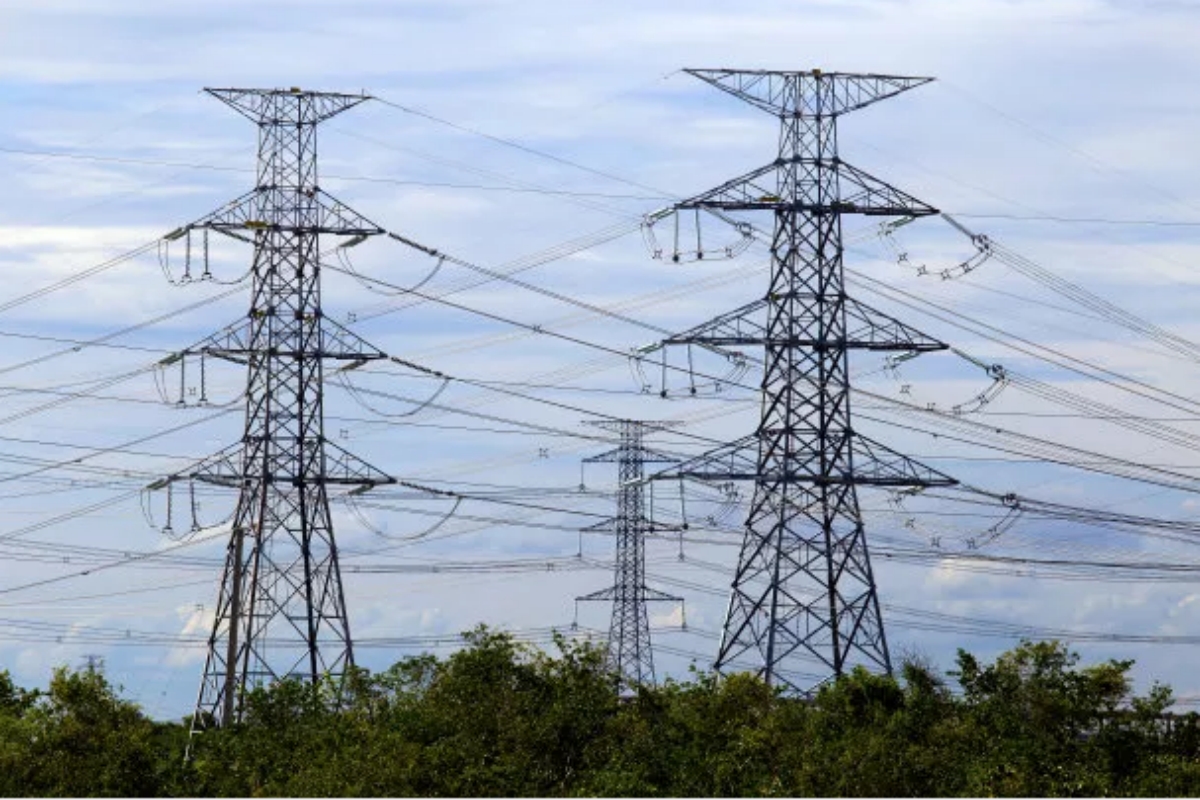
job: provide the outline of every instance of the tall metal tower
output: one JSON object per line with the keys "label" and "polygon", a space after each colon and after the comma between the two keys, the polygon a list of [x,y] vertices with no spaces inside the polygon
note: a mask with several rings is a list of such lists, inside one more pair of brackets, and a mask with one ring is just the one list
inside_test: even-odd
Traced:
{"label": "tall metal tower", "polygon": [[222,358],[246,367],[245,432],[238,443],[159,483],[189,479],[239,490],[192,731],[239,721],[242,696],[247,689],[289,676],[315,683],[324,676],[340,677],[355,661],[329,505],[328,487],[369,488],[393,479],[325,439],[322,395],[325,361],[364,362],[387,356],[323,314],[321,299],[321,236],[355,237],[351,243],[385,232],[325,193],[318,183],[316,126],[369,97],[290,90],[205,89],[258,127],[257,185],[251,192],[165,237],[172,242],[186,238],[190,255],[193,235],[203,239],[205,254],[210,231],[253,245],[251,301],[246,317],[178,355]]}
{"label": "tall metal tower", "polygon": [[933,208],[841,160],[836,146],[838,117],[925,83],[930,79],[858,74],[689,68],[688,73],[780,119],[778,156],[770,164],[675,205],[672,210],[702,209],[728,221],[733,212],[767,211],[774,217],[769,284],[764,298],[666,340],[664,344],[703,344],[720,347],[761,346],[765,350],[760,422],[755,433],[665,471],[664,476],[753,481],[755,487],[715,667],[723,671],[752,667],[769,683],[803,694],[814,687],[802,674],[815,660],[826,677],[839,676],[856,664],[890,673],[891,664],[856,491],[858,486],[915,487],[952,485],[954,480],[862,436],[851,424],[848,352],[855,349],[918,352],[945,349],[944,345],[846,295],[843,269],[842,216],[847,214],[923,216],[938,213]]}
{"label": "tall metal tower", "polygon": [[592,528],[613,529],[616,535],[616,550],[613,586],[579,597],[576,601],[612,601],[612,613],[607,648],[608,666],[620,676],[620,691],[625,694],[640,685],[652,685],[655,681],[649,624],[646,603],[653,601],[682,602],[682,598],[672,596],[648,587],[645,581],[645,537],[654,530],[660,529],[648,515],[645,494],[645,463],[675,462],[679,459],[646,448],[643,434],[671,427],[671,423],[655,423],[630,420],[600,420],[587,423],[618,434],[618,448],[584,459],[585,463],[616,463],[618,467],[617,516]]}

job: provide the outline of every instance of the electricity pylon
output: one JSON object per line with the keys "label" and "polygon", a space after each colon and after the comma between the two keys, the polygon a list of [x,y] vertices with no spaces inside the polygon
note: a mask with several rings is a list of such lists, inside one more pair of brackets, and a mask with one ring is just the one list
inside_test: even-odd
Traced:
{"label": "electricity pylon", "polygon": [[926,352],[947,346],[853,299],[845,292],[841,217],[846,214],[924,216],[937,210],[839,159],[835,124],[840,116],[925,83],[930,79],[841,73],[690,69],[690,74],[780,119],[779,154],[770,164],[675,205],[668,211],[703,210],[729,222],[731,213],[765,211],[774,217],[769,285],[763,298],[664,341],[663,345],[760,346],[765,350],[760,422],[755,433],[660,473],[660,477],[754,481],[755,487],[715,667],[719,672],[751,667],[769,683],[800,694],[813,690],[801,666],[817,662],[822,672],[816,683],[841,675],[857,664],[891,673],[891,663],[856,492],[858,486],[919,487],[953,485],[954,480],[866,438],[851,426],[848,352],[854,350]]}
{"label": "electricity pylon", "polygon": [[616,463],[618,467],[617,516],[592,527],[614,530],[616,538],[616,549],[613,586],[577,598],[577,601],[612,601],[612,612],[607,647],[608,667],[619,676],[619,692],[628,693],[640,685],[653,685],[655,681],[649,622],[646,603],[653,601],[682,602],[682,598],[672,596],[648,587],[645,580],[645,537],[658,528],[647,513],[645,471],[645,463],[677,462],[677,458],[656,452],[644,445],[644,433],[670,428],[672,423],[656,423],[631,420],[600,420],[587,423],[618,434],[618,448],[584,459],[585,463]]}
{"label": "electricity pylon", "polygon": [[321,303],[321,236],[353,237],[348,244],[385,232],[322,191],[317,177],[317,124],[367,100],[367,96],[321,93],[299,90],[205,89],[258,127],[257,187],[216,211],[167,235],[168,242],[187,238],[189,257],[193,233],[202,238],[207,255],[208,232],[216,232],[253,246],[251,301],[247,316],[175,357],[220,358],[246,367],[245,431],[239,442],[151,488],[186,479],[237,489],[239,494],[191,733],[239,721],[244,691],[287,676],[314,684],[325,677],[340,678],[355,661],[328,499],[329,486],[352,487],[356,492],[394,479],[328,441],[324,435],[323,382],[325,360],[360,363],[387,356],[323,314]]}

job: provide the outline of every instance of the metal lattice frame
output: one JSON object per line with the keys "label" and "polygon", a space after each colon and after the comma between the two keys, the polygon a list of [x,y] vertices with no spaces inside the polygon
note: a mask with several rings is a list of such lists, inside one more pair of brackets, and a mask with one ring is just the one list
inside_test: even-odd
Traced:
{"label": "metal lattice frame", "polygon": [[317,167],[317,124],[368,99],[362,96],[283,90],[207,89],[209,93],[253,121],[259,130],[257,184],[253,191],[181,230],[213,230],[253,245],[251,302],[247,317],[189,350],[247,366],[245,430],[240,443],[171,478],[197,480],[240,489],[191,732],[239,721],[244,691],[289,676],[315,683],[326,676],[338,680],[355,661],[327,493],[328,485],[370,487],[393,479],[325,440],[323,409],[323,366],[325,359],[370,360],[386,356],[322,315],[320,272],[320,235],[365,236],[384,232],[320,191]]}
{"label": "metal lattice frame", "polygon": [[620,692],[627,693],[639,685],[653,685],[655,681],[649,622],[646,603],[653,601],[683,602],[680,598],[649,588],[645,581],[645,538],[657,527],[647,514],[646,499],[645,464],[655,462],[675,462],[676,458],[648,449],[643,442],[645,433],[670,427],[671,423],[653,423],[631,420],[605,420],[588,423],[619,435],[619,447],[605,453],[585,459],[585,463],[616,463],[618,467],[617,517],[596,527],[614,530],[616,541],[613,586],[578,598],[577,601],[612,601],[612,612],[607,647],[608,667],[620,677]]}
{"label": "metal lattice frame", "polygon": [[663,344],[761,345],[765,351],[760,424],[753,435],[664,472],[662,476],[754,480],[755,487],[715,668],[722,671],[751,663],[768,682],[794,692],[812,691],[798,676],[818,661],[832,678],[858,664],[890,673],[891,663],[856,492],[859,485],[902,486],[949,485],[953,480],[853,432],[847,355],[851,349],[929,351],[947,346],[847,297],[844,280],[841,215],[850,214],[924,216],[937,210],[840,160],[837,152],[836,117],[924,83],[929,79],[835,73],[725,70],[686,70],[693,75],[779,118],[779,157],[771,164],[676,205],[675,209],[705,209],[718,213],[770,210],[774,218],[770,283],[765,298],[668,340]]}

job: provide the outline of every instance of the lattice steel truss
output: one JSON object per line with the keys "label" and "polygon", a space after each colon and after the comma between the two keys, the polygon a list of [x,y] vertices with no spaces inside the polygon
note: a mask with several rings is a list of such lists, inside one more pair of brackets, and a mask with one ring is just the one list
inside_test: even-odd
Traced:
{"label": "lattice steel truss", "polygon": [[214,231],[253,245],[251,301],[247,317],[184,352],[244,364],[247,372],[245,429],[240,442],[165,480],[193,480],[240,490],[191,732],[239,721],[244,691],[280,678],[297,677],[314,684],[326,676],[338,680],[355,660],[328,499],[330,485],[363,489],[394,479],[326,440],[324,432],[323,387],[324,361],[363,362],[387,356],[323,314],[321,303],[321,236],[364,237],[385,232],[326,194],[319,186],[317,164],[317,124],[369,99],[365,96],[287,90],[205,89],[256,124],[259,129],[257,183],[254,190],[167,237],[177,239],[195,231]]}
{"label": "lattice steel truss", "polygon": [[751,666],[770,683],[801,694],[814,688],[801,677],[816,661],[831,678],[858,664],[890,673],[891,663],[856,492],[857,486],[929,486],[953,484],[954,480],[858,434],[851,425],[848,352],[855,349],[920,352],[943,349],[947,346],[847,296],[844,281],[841,217],[846,214],[924,216],[937,210],[839,159],[837,146],[837,117],[920,85],[930,79],[841,73],[722,70],[686,70],[694,76],[779,118],[779,156],[770,164],[675,205],[673,210],[700,209],[726,218],[734,212],[768,211],[774,218],[770,283],[764,298],[669,339],[663,344],[764,347],[761,419],[755,434],[667,470],[657,476],[754,481],[755,487],[715,667],[722,672]]}
{"label": "lattice steel truss", "polygon": [[646,433],[671,427],[671,423],[657,423],[629,420],[602,420],[587,423],[618,434],[620,443],[616,449],[584,459],[585,463],[616,463],[618,467],[617,513],[613,519],[598,524],[592,529],[612,529],[616,537],[616,548],[613,586],[579,597],[576,601],[612,601],[612,613],[607,648],[608,667],[620,676],[619,692],[629,693],[638,685],[652,685],[655,681],[649,622],[646,603],[654,601],[682,602],[682,599],[648,587],[645,580],[645,538],[652,531],[662,529],[647,514],[645,464],[676,462],[677,458],[649,449],[643,441]]}

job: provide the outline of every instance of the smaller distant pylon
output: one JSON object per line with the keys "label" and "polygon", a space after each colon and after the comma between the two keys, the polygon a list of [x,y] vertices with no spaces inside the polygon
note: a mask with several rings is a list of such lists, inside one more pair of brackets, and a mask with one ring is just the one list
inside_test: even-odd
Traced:
{"label": "smaller distant pylon", "polygon": [[614,463],[618,464],[617,516],[592,526],[591,530],[610,530],[615,533],[616,543],[613,586],[579,597],[577,601],[612,601],[612,613],[607,646],[607,658],[610,669],[619,676],[619,693],[628,695],[641,685],[654,685],[655,677],[647,603],[653,601],[683,602],[681,598],[647,587],[645,579],[645,540],[648,534],[665,526],[656,525],[647,513],[645,463],[677,463],[677,458],[647,448],[644,443],[645,433],[672,427],[672,423],[625,420],[603,420],[586,423],[619,434],[619,444],[615,449],[584,459],[584,463]]}

